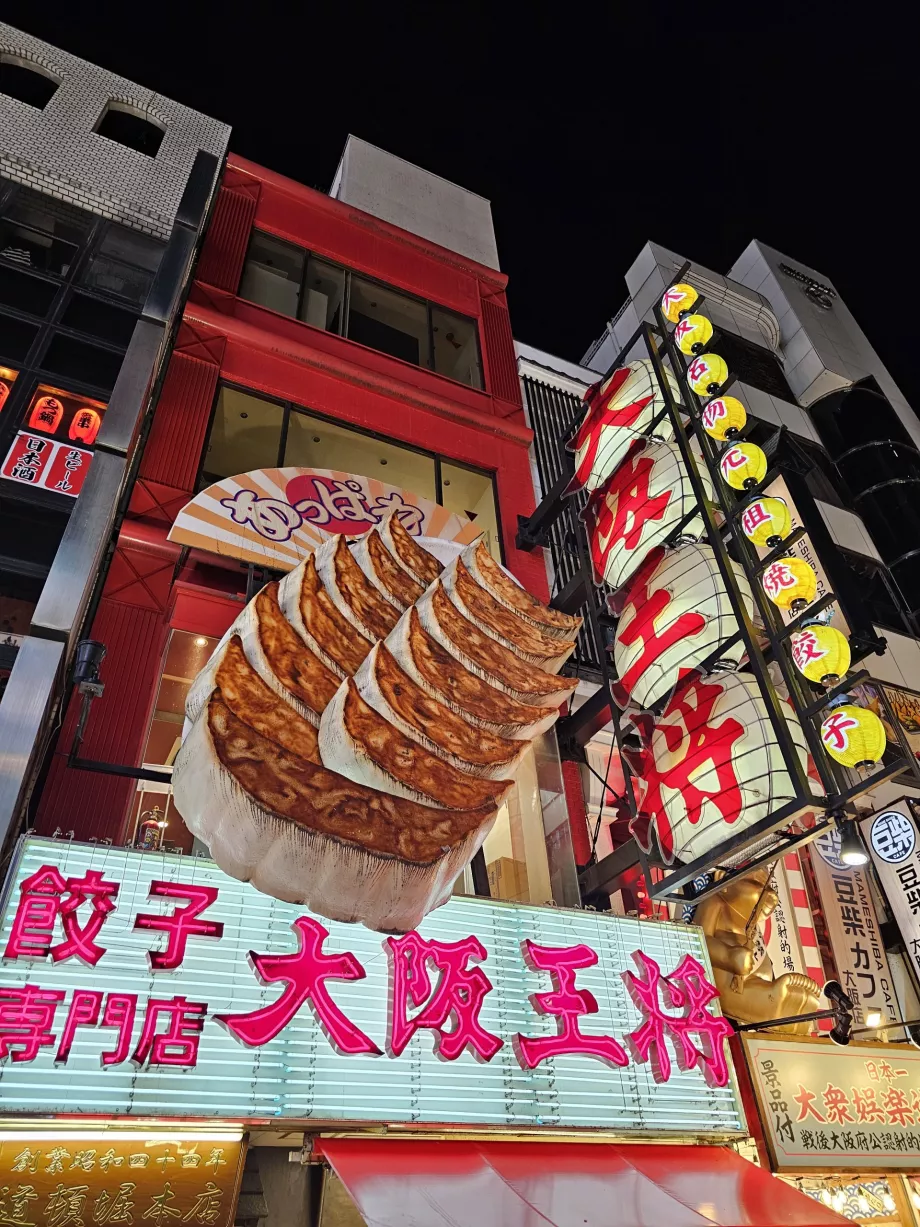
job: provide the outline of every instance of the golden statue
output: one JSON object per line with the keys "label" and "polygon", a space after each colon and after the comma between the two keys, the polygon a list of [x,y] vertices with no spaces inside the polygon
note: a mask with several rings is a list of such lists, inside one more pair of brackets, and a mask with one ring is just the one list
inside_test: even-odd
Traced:
{"label": "golden statue", "polygon": [[[788,973],[776,976],[770,959],[766,952],[758,965],[755,945],[759,923],[771,915],[778,905],[778,896],[769,886],[769,869],[761,868],[728,883],[723,890],[706,898],[698,906],[692,921],[704,929],[723,1014],[739,1023],[757,1023],[817,1010],[821,991],[819,985],[803,973]],[[775,1029],[789,1034],[807,1034],[813,1024],[805,1022]]]}

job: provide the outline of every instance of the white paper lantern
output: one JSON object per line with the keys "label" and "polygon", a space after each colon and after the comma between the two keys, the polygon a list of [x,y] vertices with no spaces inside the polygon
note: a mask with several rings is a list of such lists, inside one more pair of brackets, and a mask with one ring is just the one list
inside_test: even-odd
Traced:
{"label": "white paper lantern", "polygon": [[[688,680],[671,699],[662,716],[650,727],[641,784],[640,811],[649,816],[665,860],[688,862],[710,852],[791,801],[796,793],[756,680],[745,674],[721,673]],[[782,704],[783,713],[804,771],[807,764],[807,750],[800,724],[788,704]]]}
{"label": "white paper lantern", "polygon": [[[594,385],[584,396],[587,412],[566,447],[575,453],[575,475],[567,490],[567,495],[583,488],[589,492],[598,488],[622,461],[630,447],[664,408],[664,399],[650,359],[640,359],[615,371],[603,385]],[[656,438],[673,439],[673,426],[669,417],[664,417],[655,428]],[[666,376],[676,403],[681,398],[672,374],[666,369]]]}
{"label": "white paper lantern", "polygon": [[[592,493],[583,513],[596,578],[617,589],[633,576],[654,548],[664,544],[680,522],[696,505],[689,475],[677,444],[669,442],[646,441],[636,444],[607,482]],[[680,531],[685,539],[699,539],[704,533],[703,519],[698,513]],[[712,499],[712,486],[700,459],[700,474],[706,497]]]}
{"label": "white paper lantern", "polygon": [[[645,709],[658,702],[720,645],[739,630],[714,552],[708,545],[690,543],[668,552],[658,561],[652,556],[630,583],[627,599],[617,626],[614,647],[614,660],[619,680],[616,687],[635,704]],[[753,614],[754,603],[748,581],[739,565],[731,563],[749,616]],[[745,651],[740,641],[727,651],[722,659],[737,666]]]}

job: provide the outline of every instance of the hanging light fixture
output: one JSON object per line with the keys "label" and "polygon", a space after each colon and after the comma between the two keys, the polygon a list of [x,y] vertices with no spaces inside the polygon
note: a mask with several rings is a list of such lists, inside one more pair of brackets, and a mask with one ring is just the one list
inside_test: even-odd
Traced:
{"label": "hanging light fixture", "polygon": [[693,286],[686,283],[677,283],[666,290],[661,300],[661,309],[663,314],[668,321],[676,324],[684,315],[688,314],[699,297],[698,293]]}
{"label": "hanging light fixture", "polygon": [[817,591],[817,577],[812,567],[804,560],[793,557],[776,559],[764,572],[762,578],[762,585],[769,599],[780,608],[789,610],[794,613],[799,613],[813,601]]}
{"label": "hanging light fixture", "polygon": [[844,695],[835,700],[833,709],[823,720],[820,730],[821,741],[828,753],[835,761],[848,768],[860,768],[872,766],[882,759],[887,743],[887,739],[883,723],[875,713],[851,702],[849,696]]}
{"label": "hanging light fixture", "polygon": [[674,337],[682,353],[686,355],[694,355],[702,353],[713,334],[713,327],[709,319],[704,316],[696,314],[690,314],[680,319],[674,331]]}
{"label": "hanging light fixture", "polygon": [[846,637],[836,628],[816,622],[810,623],[791,636],[790,645],[793,661],[800,672],[810,681],[832,687],[848,672],[851,662],[850,646]]}
{"label": "hanging light fixture", "polygon": [[766,475],[768,464],[766,456],[762,449],[754,443],[736,443],[724,453],[720,461],[720,471],[728,485],[737,490],[750,490],[757,486]]}
{"label": "hanging light fixture", "polygon": [[857,831],[855,823],[850,819],[838,819],[837,827],[840,837],[840,844],[839,857],[844,864],[852,867],[856,867],[866,864],[869,858]]}
{"label": "hanging light fixture", "polygon": [[740,516],[741,527],[746,537],[756,545],[771,547],[777,546],[791,532],[791,517],[785,500],[768,496],[760,496],[747,505]]}
{"label": "hanging light fixture", "polygon": [[703,427],[707,434],[719,441],[731,440],[737,436],[746,423],[747,417],[745,408],[741,401],[731,395],[710,400],[702,410],[701,419]]}
{"label": "hanging light fixture", "polygon": [[729,376],[728,367],[725,361],[720,355],[713,353],[703,353],[694,358],[687,369],[687,374],[690,385],[694,392],[701,397],[714,395],[727,380]]}
{"label": "hanging light fixture", "polygon": [[64,414],[64,405],[57,397],[46,395],[37,399],[32,407],[28,422],[29,429],[52,434],[58,429]]}

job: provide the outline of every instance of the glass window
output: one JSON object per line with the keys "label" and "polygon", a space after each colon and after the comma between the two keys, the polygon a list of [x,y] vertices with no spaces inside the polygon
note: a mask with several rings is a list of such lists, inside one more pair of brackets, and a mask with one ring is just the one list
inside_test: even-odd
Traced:
{"label": "glass window", "polygon": [[300,311],[300,319],[313,326],[341,335],[344,315],[346,273],[344,269],[311,256],[308,260]]}
{"label": "glass window", "polygon": [[431,456],[336,425],[294,410],[290,415],[284,459],[284,466],[335,470],[378,479],[388,484],[405,489],[434,502],[436,497],[435,459]]}
{"label": "glass window", "polygon": [[297,317],[298,307],[306,253],[299,248],[265,233],[253,231],[239,292],[242,298],[286,315]]}
{"label": "glass window", "polygon": [[277,465],[284,417],[284,407],[275,403],[228,387],[221,387],[198,488],[203,488],[223,477]]}
{"label": "glass window", "polygon": [[0,302],[15,309],[37,317],[46,316],[55,298],[60,291],[60,284],[17,268],[0,265]]}
{"label": "glass window", "polygon": [[71,271],[77,252],[77,247],[93,220],[92,216],[55,199],[24,188],[19,188],[12,197],[0,222],[0,257],[20,266],[65,276]]}
{"label": "glass window", "polygon": [[453,314],[438,306],[431,306],[432,333],[434,352],[434,370],[441,374],[473,387],[482,389],[482,380],[478,341],[477,327],[474,320]]}
{"label": "glass window", "polygon": [[123,354],[79,341],[62,333],[54,335],[41,363],[42,367],[55,375],[107,390],[112,390],[122,364]]}
{"label": "glass window", "polygon": [[18,376],[18,371],[10,367],[0,366],[0,410],[2,410],[12,391],[13,385]]}
{"label": "glass window", "polygon": [[0,360],[5,359],[16,362],[20,362],[24,360],[38,333],[39,326],[4,314],[0,313]]}
{"label": "glass window", "polygon": [[144,302],[161,259],[164,245],[158,240],[121,226],[110,224],[91,263],[82,277],[83,282],[96,290],[120,296],[140,305]]}
{"label": "glass window", "polygon": [[500,540],[493,480],[491,475],[463,467],[447,461],[441,462],[442,505],[451,511],[463,515],[472,520],[484,535],[487,547],[497,561],[501,562]]}
{"label": "glass window", "polygon": [[499,899],[542,904],[552,899],[552,894],[543,824],[543,819],[534,752],[532,748],[527,751],[514,777],[515,785],[499,811],[494,825],[483,845],[491,897]]}
{"label": "glass window", "polygon": [[352,274],[347,333],[349,339],[416,365],[429,366],[428,314],[426,303],[408,297],[394,290],[363,279]]}

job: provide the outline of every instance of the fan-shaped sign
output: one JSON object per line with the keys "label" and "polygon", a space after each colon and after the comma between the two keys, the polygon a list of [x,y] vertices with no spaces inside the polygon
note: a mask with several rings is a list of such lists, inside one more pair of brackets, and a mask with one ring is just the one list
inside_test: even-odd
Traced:
{"label": "fan-shaped sign", "polygon": [[[598,488],[621,463],[629,449],[643,434],[666,405],[650,360],[641,359],[617,370],[604,382],[592,386],[585,394],[586,413],[566,447],[575,453],[575,475],[565,493],[570,494],[582,489],[591,492]],[[656,438],[669,439],[673,437],[673,426],[669,417],[665,417],[655,427]],[[675,402],[679,402],[680,393],[669,370],[667,376]]]}
{"label": "fan-shaped sign", "polygon": [[370,478],[339,471],[290,467],[262,469],[223,479],[204,490],[183,508],[169,532],[170,541],[279,570],[293,570],[308,554],[336,534],[360,536],[382,522],[394,509],[404,528],[414,537],[440,538],[466,545],[481,533],[473,522],[409,491]]}
{"label": "fan-shaped sign", "polygon": [[[669,442],[645,441],[635,444],[619,467],[606,482],[590,495],[583,514],[588,533],[591,557],[596,580],[617,589],[634,575],[652,551],[665,543],[681,522],[697,505],[689,477],[677,445]],[[693,540],[704,533],[703,519],[698,514],[681,527],[681,537]],[[712,486],[702,465],[700,475],[707,497],[712,499]]]}
{"label": "fan-shaped sign", "polygon": [[[640,820],[633,825],[638,839],[648,845],[649,828],[653,826],[664,860],[690,862],[752,826],[797,795],[756,681],[747,675],[726,673],[690,678],[674,693],[663,713],[645,731],[647,747],[641,776]],[[804,770],[807,764],[807,750],[800,724],[790,709],[784,715]]]}
{"label": "fan-shaped sign", "polygon": [[[627,598],[617,626],[614,647],[614,660],[623,697],[646,709],[662,699],[711,655],[718,645],[737,633],[738,626],[713,550],[707,545],[689,543],[661,555],[653,554],[630,583]],[[753,615],[753,599],[748,582],[740,566],[732,564],[749,616]],[[739,642],[727,650],[722,658],[726,664],[737,665],[743,656],[744,647]]]}

